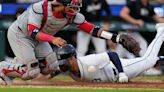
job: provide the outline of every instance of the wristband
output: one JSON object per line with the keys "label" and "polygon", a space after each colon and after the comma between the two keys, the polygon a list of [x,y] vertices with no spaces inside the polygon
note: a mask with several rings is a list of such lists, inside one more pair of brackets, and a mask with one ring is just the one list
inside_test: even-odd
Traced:
{"label": "wristband", "polygon": [[116,34],[111,33],[106,31],[102,31],[100,35],[100,37],[108,40],[112,40],[113,42],[118,43],[119,41],[119,36]]}

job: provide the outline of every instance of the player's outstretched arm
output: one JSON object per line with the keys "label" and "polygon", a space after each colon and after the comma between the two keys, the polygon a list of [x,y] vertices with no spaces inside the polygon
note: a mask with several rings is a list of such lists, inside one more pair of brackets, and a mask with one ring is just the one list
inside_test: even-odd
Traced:
{"label": "player's outstretched arm", "polygon": [[130,52],[137,56],[139,56],[140,49],[140,45],[139,44],[135,39],[130,36],[126,34],[122,34],[118,35],[104,30],[104,29],[99,26],[95,26],[95,25],[90,23],[86,21],[85,22],[79,25],[78,26],[79,29],[87,33],[91,34],[91,35],[96,37],[101,38],[108,40],[112,40],[113,42],[122,44],[124,48],[125,48]]}

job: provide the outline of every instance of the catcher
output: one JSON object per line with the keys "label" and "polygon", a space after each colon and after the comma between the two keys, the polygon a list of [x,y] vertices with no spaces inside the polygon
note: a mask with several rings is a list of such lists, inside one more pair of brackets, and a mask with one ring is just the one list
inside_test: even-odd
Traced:
{"label": "catcher", "polygon": [[[35,3],[30,7],[21,15],[18,18],[10,27],[8,30],[8,39],[12,49],[16,57],[14,61],[10,61],[12,62],[7,64],[0,64],[0,79],[4,81],[7,85],[11,85],[12,83],[12,78],[18,77],[24,80],[27,80],[35,78],[38,74],[42,73],[43,74],[47,74],[51,73],[55,70],[59,70],[58,64],[57,60],[56,55],[53,51],[49,43],[51,43],[56,46],[60,48],[61,48],[66,45],[67,42],[63,39],[59,37],[55,37],[54,35],[59,31],[63,29],[63,28],[72,24],[76,24],[78,29],[97,37],[109,40],[111,40],[114,42],[119,43],[121,44],[131,52],[137,55],[140,50],[140,48],[138,44],[134,39],[127,35],[121,35],[113,34],[104,30],[98,26],[96,26],[86,21],[84,16],[80,13],[79,12],[82,5],[82,4],[81,0],[46,0]],[[129,44],[126,43],[131,43]]]}
{"label": "catcher", "polygon": [[[81,57],[76,57],[76,53],[74,47],[71,45],[67,45],[63,48],[59,48],[57,53],[58,57],[59,66],[61,70],[61,71],[65,72],[68,71],[70,76],[75,80],[78,81],[100,82],[127,82],[129,81],[124,79],[126,79],[126,75],[125,77],[124,72],[126,74],[128,79],[131,79],[139,75],[146,70],[154,66],[157,62],[157,61],[164,60],[164,57],[159,57],[157,56],[159,52],[161,46],[164,41],[164,24],[159,24],[155,27],[157,27],[157,32],[156,36],[149,46],[144,56],[142,57],[131,59],[125,59],[119,58],[117,54],[112,52],[107,52],[99,54],[92,54],[87,56]],[[119,63],[120,61],[123,67],[123,71],[121,66]],[[123,73],[120,73],[120,69],[122,72]]]}

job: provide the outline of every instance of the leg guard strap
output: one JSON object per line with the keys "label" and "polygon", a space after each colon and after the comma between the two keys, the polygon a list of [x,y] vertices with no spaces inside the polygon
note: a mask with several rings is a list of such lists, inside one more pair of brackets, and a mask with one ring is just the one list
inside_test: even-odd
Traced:
{"label": "leg guard strap", "polygon": [[39,66],[41,70],[41,73],[44,74],[50,74],[54,71],[59,69],[59,65],[57,60],[56,53],[52,53],[50,54],[44,59],[39,61]]}

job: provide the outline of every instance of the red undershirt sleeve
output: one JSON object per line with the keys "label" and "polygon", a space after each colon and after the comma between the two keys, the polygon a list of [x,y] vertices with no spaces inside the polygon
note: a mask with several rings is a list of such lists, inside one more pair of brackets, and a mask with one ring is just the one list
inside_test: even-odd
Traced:
{"label": "red undershirt sleeve", "polygon": [[41,41],[48,42],[52,42],[52,41],[54,37],[53,36],[39,31],[39,30],[40,29],[35,26],[31,24],[28,24],[28,31],[30,36],[34,39]]}
{"label": "red undershirt sleeve", "polygon": [[93,30],[95,26],[92,24],[86,21],[85,22],[77,26],[77,28],[87,33],[91,33]]}

